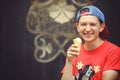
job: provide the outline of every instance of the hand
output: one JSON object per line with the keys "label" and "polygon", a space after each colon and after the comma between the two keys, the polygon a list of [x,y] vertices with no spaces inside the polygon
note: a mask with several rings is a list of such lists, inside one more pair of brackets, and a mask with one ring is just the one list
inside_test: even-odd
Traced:
{"label": "hand", "polygon": [[80,50],[79,46],[75,44],[73,44],[68,48],[67,53],[67,61],[70,62],[75,58],[78,57]]}

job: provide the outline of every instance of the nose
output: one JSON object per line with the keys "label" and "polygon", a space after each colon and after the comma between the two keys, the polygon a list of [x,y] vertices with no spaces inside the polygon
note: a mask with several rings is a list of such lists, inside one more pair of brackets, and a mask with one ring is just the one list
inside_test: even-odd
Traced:
{"label": "nose", "polygon": [[90,25],[87,25],[85,29],[85,31],[89,32],[91,29]]}

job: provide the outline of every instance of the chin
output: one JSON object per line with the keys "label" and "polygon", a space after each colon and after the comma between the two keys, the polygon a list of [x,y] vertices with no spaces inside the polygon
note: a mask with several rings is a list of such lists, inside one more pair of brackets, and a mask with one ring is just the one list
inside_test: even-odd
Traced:
{"label": "chin", "polygon": [[85,43],[86,42],[90,42],[94,40],[90,38],[89,38],[84,38]]}

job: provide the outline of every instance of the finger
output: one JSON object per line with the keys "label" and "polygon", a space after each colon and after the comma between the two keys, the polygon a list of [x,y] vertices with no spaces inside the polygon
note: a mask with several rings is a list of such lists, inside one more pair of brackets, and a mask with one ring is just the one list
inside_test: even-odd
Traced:
{"label": "finger", "polygon": [[67,53],[68,58],[69,57],[74,56],[72,57],[77,57],[79,55],[79,51],[74,51],[68,50]]}
{"label": "finger", "polygon": [[78,48],[72,47],[70,48],[66,51],[78,53],[80,52],[80,49]]}
{"label": "finger", "polygon": [[72,44],[71,47],[77,48],[80,47],[76,44]]}

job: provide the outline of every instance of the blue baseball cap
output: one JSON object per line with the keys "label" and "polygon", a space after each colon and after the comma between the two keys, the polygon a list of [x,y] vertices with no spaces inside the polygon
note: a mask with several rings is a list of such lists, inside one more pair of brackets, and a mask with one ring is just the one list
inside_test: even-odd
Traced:
{"label": "blue baseball cap", "polygon": [[[76,20],[78,23],[78,21],[80,17],[80,16],[87,15],[92,15],[97,17],[101,20],[103,21],[101,22],[105,22],[105,18],[104,15],[101,10],[96,7],[91,5],[92,6],[86,6],[79,10],[77,14]],[[87,9],[89,10],[85,12],[81,12],[85,9]]]}

